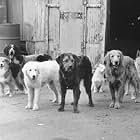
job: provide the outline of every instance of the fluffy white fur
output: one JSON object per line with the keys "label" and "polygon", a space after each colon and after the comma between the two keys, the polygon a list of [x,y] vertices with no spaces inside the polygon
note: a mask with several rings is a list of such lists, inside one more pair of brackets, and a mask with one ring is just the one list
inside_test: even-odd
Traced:
{"label": "fluffy white fur", "polygon": [[103,92],[103,91],[102,87],[104,82],[104,78],[105,66],[103,64],[99,64],[96,69],[93,75],[92,80],[92,82],[91,91],[92,89],[94,93],[99,92]]}
{"label": "fluffy white fur", "polygon": [[54,60],[50,61],[39,62],[33,61],[27,62],[24,66],[22,70],[24,75],[24,79],[25,85],[27,89],[28,97],[28,103],[26,107],[24,108],[29,109],[38,110],[39,108],[38,104],[39,100],[40,92],[41,88],[46,84],[48,84],[50,88],[54,91],[55,95],[55,99],[52,101],[58,103],[59,101],[60,86],[59,83],[59,68],[60,68],[58,63]]}
{"label": "fluffy white fur", "polygon": [[9,88],[7,95],[8,93],[10,98],[11,97],[12,97],[15,90],[15,82],[13,77],[12,76],[11,69],[10,71],[9,65],[10,61],[5,57],[0,57],[0,88],[1,96],[4,96],[5,94],[4,90],[7,85]]}

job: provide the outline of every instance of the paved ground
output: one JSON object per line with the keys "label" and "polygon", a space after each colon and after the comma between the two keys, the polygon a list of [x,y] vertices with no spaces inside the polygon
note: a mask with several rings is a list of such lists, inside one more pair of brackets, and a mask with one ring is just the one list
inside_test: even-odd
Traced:
{"label": "paved ground", "polygon": [[121,110],[110,109],[108,106],[110,102],[110,94],[107,87],[105,93],[101,94],[97,94],[93,95],[95,105],[94,109],[87,106],[87,101],[88,103],[87,97],[82,88],[81,99],[80,97],[79,107],[80,113],[76,114],[72,113],[72,107],[70,103],[72,99],[71,91],[69,91],[66,97],[66,101],[67,103],[65,108],[65,112],[58,112],[57,110],[59,106],[54,104],[49,101],[52,97],[52,94],[50,90],[46,88],[43,89],[40,102],[40,111],[35,111],[25,110],[24,107],[27,102],[27,95],[16,95],[12,98],[4,97],[0,99],[0,140],[140,140],[140,104],[136,104],[130,100],[130,96],[125,97],[122,106]]}

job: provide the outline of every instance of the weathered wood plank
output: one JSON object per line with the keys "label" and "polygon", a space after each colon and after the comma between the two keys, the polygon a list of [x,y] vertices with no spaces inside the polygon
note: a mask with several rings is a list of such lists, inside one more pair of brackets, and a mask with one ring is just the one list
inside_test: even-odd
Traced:
{"label": "weathered wood plank", "polygon": [[11,23],[20,24],[20,38],[23,39],[23,0],[8,0],[8,23]]}
{"label": "weathered wood plank", "polygon": [[[81,0],[76,0],[78,1],[73,0],[69,1],[70,0],[62,0],[60,4],[61,4],[60,10],[62,13],[63,14],[61,19],[60,20],[60,42],[61,52],[70,52],[74,53],[78,55],[81,54],[81,46],[83,39],[83,19],[79,17],[79,18],[74,15],[74,12],[83,14],[84,9],[83,5],[83,1]],[[64,11],[64,15],[63,13]]]}
{"label": "weathered wood plank", "polygon": [[[24,10],[23,16],[23,20],[24,30],[23,37],[25,41],[30,42],[35,42],[33,43],[35,46],[35,53],[43,53],[47,52],[48,48],[48,46],[46,44],[46,35],[45,31],[46,27],[45,28],[46,22],[46,0],[24,0],[23,3],[23,12]],[[30,48],[30,46],[27,46],[27,48]],[[28,45],[32,43],[27,43]]]}
{"label": "weathered wood plank", "polygon": [[60,33],[60,21],[59,16],[60,18],[59,11],[59,1],[57,0],[49,0],[48,3],[47,10],[48,8],[48,42],[49,52],[53,58],[56,58],[60,53],[60,45],[59,47],[60,35],[59,37]]}
{"label": "weathered wood plank", "polygon": [[87,54],[90,58],[92,62],[93,66],[94,65],[98,62],[96,61],[102,61],[103,59],[105,43],[105,34],[106,18],[106,0],[89,0],[89,5],[97,5],[101,4],[101,8],[100,6],[94,7],[89,7],[87,10],[87,42],[86,49]]}

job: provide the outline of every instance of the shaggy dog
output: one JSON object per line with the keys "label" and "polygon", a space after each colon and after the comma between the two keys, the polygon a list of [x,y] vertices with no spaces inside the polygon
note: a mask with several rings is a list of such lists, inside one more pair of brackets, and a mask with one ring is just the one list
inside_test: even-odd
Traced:
{"label": "shaggy dog", "polygon": [[10,62],[10,68],[13,76],[15,80],[17,86],[19,90],[25,93],[26,93],[25,88],[24,82],[23,79],[23,74],[21,70],[24,64],[29,61],[38,61],[42,62],[43,61],[52,60],[51,56],[50,56],[47,54],[39,54],[27,55],[27,52],[22,50],[21,49],[20,47],[13,44],[9,44],[11,45],[6,46],[3,51],[4,51],[4,53],[8,58],[9,56]]}
{"label": "shaggy dog", "polygon": [[105,57],[106,75],[106,77],[109,82],[109,86],[112,98],[112,101],[110,105],[111,108],[119,109],[120,107],[120,101],[121,103],[124,95],[125,89],[125,85],[128,80],[129,85],[130,84],[134,87],[135,91],[135,97],[136,97],[139,91],[139,81],[137,71],[134,62],[134,60],[128,56],[123,56],[122,52],[118,50],[112,50],[108,52]]}
{"label": "shaggy dog", "polygon": [[58,93],[62,91],[60,91],[59,78],[59,64],[54,60],[50,61],[48,61],[40,62],[32,61],[28,62],[24,65],[22,70],[24,75],[24,80],[28,95],[28,103],[26,107],[24,108],[29,109],[38,110],[39,108],[38,103],[39,101],[40,91],[45,84],[48,84],[50,88],[54,91],[56,98],[52,101],[58,103],[59,101]]}
{"label": "shaggy dog", "polygon": [[6,46],[3,51],[4,51],[4,54],[8,57],[9,57],[11,63],[19,64],[23,66],[26,62],[31,61],[37,61],[41,62],[43,61],[52,60],[52,57],[47,54],[41,54],[43,53],[39,54],[27,55],[27,54],[26,50],[22,51],[20,47],[15,45],[16,44],[11,44],[7,46]]}
{"label": "shaggy dog", "polygon": [[105,79],[104,78],[105,66],[103,64],[99,64],[96,69],[93,75],[92,79],[92,83],[91,90],[93,90],[94,93],[101,92],[103,92],[103,87],[102,87],[104,83]]}
{"label": "shaggy dog", "polygon": [[60,76],[61,94],[61,104],[59,109],[57,110],[60,111],[64,111],[65,102],[65,98],[67,89],[71,89],[73,90],[73,94],[74,100],[73,107],[74,113],[79,113],[78,108],[78,101],[80,97],[80,90],[79,85],[80,87],[80,81],[83,79],[86,92],[87,92],[89,99],[89,104],[90,106],[94,106],[92,101],[91,90],[92,69],[90,60],[85,56],[79,56],[79,57],[71,53],[66,53],[62,54],[55,60],[59,63],[60,67],[60,73],[59,71]]}
{"label": "shaggy dog", "polygon": [[5,50],[3,50],[5,55],[9,57],[11,63],[12,62],[13,62],[16,56],[21,55],[27,55],[27,54],[26,50],[22,50],[21,47],[18,46],[14,44],[10,44],[3,49]]}
{"label": "shaggy dog", "polygon": [[0,91],[2,96],[4,96],[5,95],[4,90],[7,84],[9,86],[9,90],[10,90],[8,94],[9,94],[9,97],[12,97],[14,93],[15,89],[15,82],[10,69],[9,63],[10,63],[8,59],[5,57],[0,57],[0,85],[1,87]]}

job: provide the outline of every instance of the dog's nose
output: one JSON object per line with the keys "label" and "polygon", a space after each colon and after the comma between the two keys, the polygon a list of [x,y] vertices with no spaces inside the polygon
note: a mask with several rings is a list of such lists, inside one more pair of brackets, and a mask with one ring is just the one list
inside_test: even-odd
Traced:
{"label": "dog's nose", "polygon": [[70,68],[68,69],[72,69],[72,65],[68,67]]}
{"label": "dog's nose", "polygon": [[118,65],[118,61],[117,62],[116,60],[115,65]]}
{"label": "dog's nose", "polygon": [[35,79],[35,75],[33,75],[32,77],[33,81]]}
{"label": "dog's nose", "polygon": [[12,50],[10,53],[10,55],[13,55],[14,54]]}

